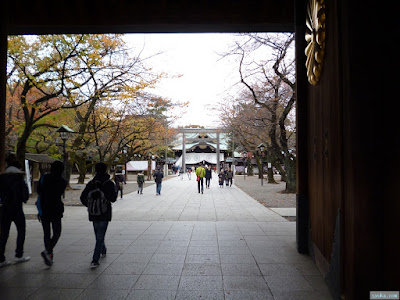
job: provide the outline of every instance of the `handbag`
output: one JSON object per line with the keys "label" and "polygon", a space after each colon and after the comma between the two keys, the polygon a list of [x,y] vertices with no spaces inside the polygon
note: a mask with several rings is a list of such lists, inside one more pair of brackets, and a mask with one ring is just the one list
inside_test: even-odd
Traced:
{"label": "handbag", "polygon": [[197,177],[196,181],[200,181],[200,176],[197,176]]}

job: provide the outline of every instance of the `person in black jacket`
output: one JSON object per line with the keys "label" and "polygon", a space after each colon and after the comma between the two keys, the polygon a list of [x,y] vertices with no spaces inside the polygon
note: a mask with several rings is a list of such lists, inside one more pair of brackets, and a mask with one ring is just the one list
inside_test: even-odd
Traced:
{"label": "person in black jacket", "polygon": [[206,179],[206,188],[208,188],[209,190],[210,186],[210,180],[212,179],[212,175],[211,166],[208,166],[206,169],[205,177]]}
{"label": "person in black jacket", "polygon": [[155,180],[156,184],[156,195],[160,195],[161,191],[162,184],[163,172],[162,173],[159,166],[153,176]]}
{"label": "person in black jacket", "polygon": [[124,183],[126,186],[126,181],[124,173],[123,175],[122,167],[119,167],[118,165],[116,172],[114,176],[114,179],[116,187],[117,197],[120,190],[120,194],[121,200],[123,197],[123,187]]}
{"label": "person in black jacket", "polygon": [[107,200],[107,210],[99,215],[93,215],[89,213],[89,221],[93,222],[93,224],[96,240],[96,245],[94,250],[91,268],[96,268],[100,265],[99,260],[101,256],[105,257],[107,249],[104,241],[108,225],[112,218],[112,209],[111,202],[115,202],[117,198],[117,195],[114,182],[110,179],[110,175],[106,173],[107,167],[104,163],[100,162],[95,165],[95,170],[96,176],[90,181],[89,181],[81,195],[80,199],[83,205],[88,206],[88,200],[89,192],[99,187]]}
{"label": "person in black jacket", "polygon": [[[64,205],[61,198],[67,186],[67,181],[62,176],[64,166],[61,161],[56,161],[51,164],[51,172],[45,174],[40,178],[38,186],[38,192],[40,199],[40,204],[42,213],[40,219],[43,227],[45,251],[41,252],[41,256],[42,256],[46,265],[51,266],[54,260],[53,254],[53,250],[61,234],[61,218],[63,217]],[[51,227],[54,235],[51,238]]]}
{"label": "person in black jacket", "polygon": [[4,267],[12,263],[5,259],[4,253],[9,234],[11,223],[14,222],[17,229],[17,238],[14,262],[24,262],[29,260],[30,256],[23,256],[24,250],[23,252],[26,230],[26,222],[23,210],[23,203],[26,203],[29,198],[29,191],[24,179],[24,172],[21,171],[21,165],[16,159],[14,154],[7,159],[7,168],[4,173],[0,175],[0,195],[2,207],[0,242],[0,267]]}

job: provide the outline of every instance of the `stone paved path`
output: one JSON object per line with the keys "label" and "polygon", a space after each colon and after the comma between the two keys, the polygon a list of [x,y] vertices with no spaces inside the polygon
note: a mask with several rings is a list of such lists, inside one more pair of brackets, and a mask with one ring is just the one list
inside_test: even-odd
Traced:
{"label": "stone paved path", "polygon": [[[32,257],[29,262],[12,265],[0,269],[0,299],[206,299],[332,299],[320,273],[310,258],[297,253],[295,241],[295,222],[290,222],[262,205],[234,186],[227,188],[219,188],[215,178],[210,189],[206,189],[203,194],[198,194],[196,181],[175,177],[164,182],[160,196],[155,196],[155,185],[145,188],[143,195],[132,193],[117,201],[113,207],[113,219],[108,228],[106,239],[108,251],[99,268],[93,270],[89,268],[95,240],[92,225],[88,222],[86,209],[80,206],[66,206],[62,235],[55,249],[55,264],[50,268],[45,266],[39,252],[43,250],[43,236],[40,223],[36,220],[28,220],[25,254]],[[13,227],[7,247],[6,256],[12,260],[16,233]],[[34,205],[25,205],[26,214],[35,213]]]}

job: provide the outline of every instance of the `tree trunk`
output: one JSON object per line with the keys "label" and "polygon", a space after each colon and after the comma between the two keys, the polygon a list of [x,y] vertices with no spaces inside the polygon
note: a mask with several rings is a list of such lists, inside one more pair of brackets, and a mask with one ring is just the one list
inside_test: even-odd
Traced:
{"label": "tree trunk", "polygon": [[[274,165],[274,160],[273,156],[268,150],[267,155],[267,162],[266,162],[268,170],[267,173],[268,179],[268,183],[277,184],[277,183],[274,178],[273,170],[272,166]],[[270,168],[268,168],[268,162],[272,163]]]}
{"label": "tree trunk", "polygon": [[290,193],[296,193],[296,161],[290,157],[286,157],[288,158],[285,158],[286,181],[286,187],[285,192]]}
{"label": "tree trunk", "polygon": [[21,163],[23,171],[25,169],[25,165],[26,147],[27,141],[29,137],[30,134],[28,130],[24,129],[23,133],[22,134],[19,138],[17,144],[16,154],[17,160]]}
{"label": "tree trunk", "polygon": [[86,176],[86,168],[87,170],[86,161],[86,154],[82,154],[84,155],[75,155],[74,161],[75,161],[76,165],[77,163],[79,177],[78,178],[78,184],[84,184],[84,180]]}
{"label": "tree trunk", "polygon": [[250,162],[247,167],[248,172],[247,173],[248,176],[253,176],[254,174],[253,170],[253,166],[252,166],[251,162]]}
{"label": "tree trunk", "polygon": [[273,171],[272,168],[268,168],[268,173],[267,171],[268,177],[268,183],[275,184],[277,184],[276,180],[275,182]]}

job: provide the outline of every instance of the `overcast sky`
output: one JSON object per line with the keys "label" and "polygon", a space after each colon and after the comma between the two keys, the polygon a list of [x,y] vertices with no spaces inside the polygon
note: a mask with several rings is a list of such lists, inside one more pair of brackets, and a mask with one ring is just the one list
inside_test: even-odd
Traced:
{"label": "overcast sky", "polygon": [[181,126],[193,124],[208,127],[218,127],[218,118],[217,103],[222,102],[231,88],[239,79],[237,65],[233,59],[221,59],[218,53],[226,52],[235,38],[233,34],[128,34],[123,37],[128,44],[139,50],[144,44],[143,58],[158,52],[164,53],[148,61],[148,65],[158,72],[165,72],[171,75],[183,75],[179,78],[163,79],[156,89],[151,91],[152,93],[169,98],[176,101],[187,101],[191,103],[176,125]]}

